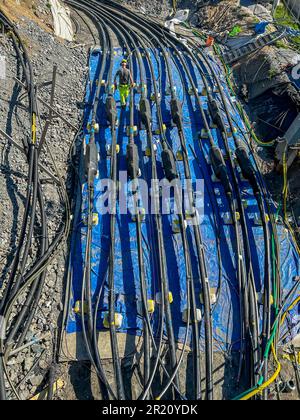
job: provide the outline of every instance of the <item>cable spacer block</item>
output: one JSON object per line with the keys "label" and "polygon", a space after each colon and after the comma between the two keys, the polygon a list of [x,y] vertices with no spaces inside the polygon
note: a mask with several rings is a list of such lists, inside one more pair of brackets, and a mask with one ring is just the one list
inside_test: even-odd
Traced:
{"label": "cable spacer block", "polygon": [[[193,320],[190,315],[190,322],[201,322],[202,318],[202,314],[201,309],[197,308],[196,311],[196,320]],[[182,315],[182,322],[186,324],[188,321],[188,317],[189,313],[188,313],[189,311],[191,315],[191,310],[187,310],[189,309],[187,308],[183,310]]]}
{"label": "cable spacer block", "polygon": [[223,214],[222,217],[225,225],[229,225],[233,224],[233,222],[230,212],[227,212]]}
{"label": "cable spacer block", "polygon": [[[212,305],[216,304],[217,300],[217,288],[210,288],[209,294],[210,298],[210,304]],[[203,292],[201,292],[200,295],[200,301],[203,306],[204,303],[204,299]]]}
{"label": "cable spacer block", "polygon": [[165,94],[165,96],[170,96],[171,94],[171,88],[169,85],[166,89]]}
{"label": "cable spacer block", "polygon": [[146,148],[144,154],[145,152],[145,156],[150,158],[151,156],[151,151],[150,147],[148,147]]}
{"label": "cable spacer block", "polygon": [[191,210],[193,211],[187,210],[186,209],[185,214],[186,220],[191,220],[195,218],[197,214],[196,211],[196,209]]}
{"label": "cable spacer block", "polygon": [[244,199],[242,199],[242,203],[244,208],[247,209],[249,205],[248,200]]}
{"label": "cable spacer block", "polygon": [[256,226],[262,226],[262,220],[260,214],[255,213],[257,214],[254,215],[254,217],[253,221]]}
{"label": "cable spacer block", "polygon": [[[156,301],[158,305],[161,305],[162,301],[162,296],[161,292],[157,292],[156,295]],[[173,302],[174,301],[172,292],[169,291],[168,296],[168,300],[171,305]]]}
{"label": "cable spacer block", "polygon": [[[138,213],[140,221],[143,222],[145,221],[146,212],[145,208],[140,208]],[[136,214],[132,214],[132,221],[135,222],[137,221],[137,216]]]}
{"label": "cable spacer block", "polygon": [[151,314],[153,314],[155,310],[155,301],[150,299],[149,298],[147,302],[148,312]]}
{"label": "cable spacer block", "polygon": [[151,94],[150,99],[152,102],[156,102],[156,101],[161,99],[161,95],[158,91],[157,95],[154,93]]}
{"label": "cable spacer block", "polygon": [[[80,315],[82,312],[82,302],[80,301],[76,301],[74,306],[73,311],[75,314]],[[84,301],[84,306],[83,311],[84,309],[84,314],[87,314],[88,312],[88,305],[86,301]]]}
{"label": "cable spacer block", "polygon": [[183,154],[181,150],[178,150],[176,153],[176,160],[179,161],[183,161]]}
{"label": "cable spacer block", "polygon": [[211,181],[214,183],[216,183],[220,182],[220,179],[216,176],[214,172],[213,172],[211,177]]}
{"label": "cable spacer block", "polygon": [[208,133],[207,129],[204,129],[204,127],[201,131],[200,136],[201,138],[206,139],[209,137],[208,134]]}
{"label": "cable spacer block", "polygon": [[93,127],[95,133],[99,133],[100,128],[98,123],[95,123]]}
{"label": "cable spacer block", "polygon": [[[181,233],[181,229],[180,222],[178,218],[175,218],[172,222],[172,231],[174,234],[178,234]],[[184,221],[185,225],[187,225],[186,221]]]}
{"label": "cable spacer block", "polygon": [[[97,226],[99,222],[99,217],[98,213],[93,213],[92,218],[92,222],[93,226]],[[88,223],[88,216],[86,215],[83,216],[83,221],[84,225],[87,225]]]}
{"label": "cable spacer block", "polygon": [[109,329],[110,329],[111,326],[116,326],[114,327],[118,329],[121,328],[123,321],[123,317],[121,313],[115,313],[114,316],[114,321],[111,322],[109,315],[109,312],[105,312],[104,316],[103,323],[104,328]]}
{"label": "cable spacer block", "polygon": [[161,132],[161,128],[158,128],[155,132],[156,135],[159,135],[165,132],[166,132],[167,129],[166,124],[163,124],[162,126],[162,130]]}
{"label": "cable spacer block", "polygon": [[205,87],[204,86],[200,93],[200,95],[206,97],[207,95],[207,91]]}
{"label": "cable spacer block", "polygon": [[106,153],[109,158],[111,155],[111,145],[106,145]]}
{"label": "cable spacer block", "polygon": [[179,225],[179,220],[175,220],[174,222],[173,220],[172,227],[172,232],[175,234],[179,234],[181,232],[180,223]]}
{"label": "cable spacer block", "polygon": [[92,220],[93,226],[97,226],[99,223],[99,217],[98,213],[93,213],[93,217]]}
{"label": "cable spacer block", "polygon": [[128,126],[126,127],[126,131],[128,138],[131,134],[132,135],[136,136],[138,133],[138,127],[136,126]]}
{"label": "cable spacer block", "polygon": [[[257,294],[257,298],[258,304],[263,305],[264,305],[265,301],[264,297],[264,293],[262,292],[258,292]],[[270,304],[271,306],[274,305],[274,297],[271,293],[270,298]]]}

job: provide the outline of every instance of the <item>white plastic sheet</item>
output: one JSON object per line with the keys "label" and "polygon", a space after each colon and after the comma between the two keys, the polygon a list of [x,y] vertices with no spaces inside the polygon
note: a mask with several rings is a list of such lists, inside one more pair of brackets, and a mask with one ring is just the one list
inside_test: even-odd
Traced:
{"label": "white plastic sheet", "polygon": [[190,10],[189,9],[185,9],[183,10],[178,10],[172,19],[165,22],[165,26],[173,32],[175,31],[175,25],[177,25],[187,21],[189,17]]}
{"label": "white plastic sheet", "polygon": [[6,60],[5,56],[0,56],[0,80],[5,80],[6,76]]}
{"label": "white plastic sheet", "polygon": [[50,0],[51,9],[53,17],[54,25],[54,29],[55,35],[59,37],[68,41],[73,41],[74,37],[74,33],[70,16],[70,10],[65,5],[61,4],[59,0]]}

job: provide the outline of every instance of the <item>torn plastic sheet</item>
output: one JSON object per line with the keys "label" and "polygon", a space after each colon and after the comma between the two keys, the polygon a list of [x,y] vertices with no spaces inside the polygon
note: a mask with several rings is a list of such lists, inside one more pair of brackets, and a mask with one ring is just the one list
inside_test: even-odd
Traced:
{"label": "torn plastic sheet", "polygon": [[74,38],[74,33],[70,13],[70,9],[64,5],[58,0],[50,0],[50,4],[53,17],[54,27],[54,31],[55,35],[61,38],[71,42]]}
{"label": "torn plastic sheet", "polygon": [[175,25],[177,25],[187,21],[189,17],[190,10],[188,9],[183,9],[185,10],[181,10],[177,11],[173,18],[171,20],[167,20],[165,23],[165,27],[169,29],[170,31],[174,32],[175,30]]}

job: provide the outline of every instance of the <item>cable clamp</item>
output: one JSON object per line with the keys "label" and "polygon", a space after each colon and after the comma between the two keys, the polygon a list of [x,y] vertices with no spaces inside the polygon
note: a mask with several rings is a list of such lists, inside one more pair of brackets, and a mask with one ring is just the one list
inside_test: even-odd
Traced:
{"label": "cable clamp", "polygon": [[123,315],[120,313],[115,313],[114,316],[114,321],[111,321],[110,318],[109,312],[105,312],[104,314],[103,323],[104,328],[109,329],[110,329],[111,326],[116,326],[114,327],[118,329],[121,328],[123,321]]}
{"label": "cable clamp", "polygon": [[[162,303],[162,294],[161,292],[157,292],[156,295],[156,303],[159,305],[163,304]],[[168,300],[170,304],[172,304],[174,300],[173,297],[173,295],[171,291],[169,291],[168,296]]]}
{"label": "cable clamp", "polygon": [[[74,306],[73,311],[75,314],[80,315],[82,314],[82,301],[76,301]],[[84,303],[83,310],[84,314],[87,314],[88,312],[88,304],[85,300]]]}
{"label": "cable clamp", "polygon": [[[210,304],[213,305],[217,303],[217,288],[210,288],[209,295],[210,293]],[[203,306],[204,304],[204,295],[202,291],[200,294],[200,302]],[[208,284],[208,278],[207,278],[205,280]]]}
{"label": "cable clamp", "polygon": [[[93,213],[92,218],[92,222],[93,226],[97,226],[99,222],[99,217],[98,213]],[[86,227],[88,224],[88,215],[84,215],[83,218],[83,223]]]}
{"label": "cable clamp", "polygon": [[196,311],[196,319],[193,319],[191,309],[189,308],[187,308],[183,310],[182,315],[182,322],[186,324],[188,321],[188,317],[190,314],[190,322],[201,322],[202,320],[202,314],[201,309],[197,308]]}

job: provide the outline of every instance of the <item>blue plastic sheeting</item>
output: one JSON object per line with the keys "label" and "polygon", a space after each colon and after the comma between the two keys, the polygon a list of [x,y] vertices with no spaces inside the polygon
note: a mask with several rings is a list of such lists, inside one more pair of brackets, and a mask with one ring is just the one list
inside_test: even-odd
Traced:
{"label": "blue plastic sheeting", "polygon": [[[182,66],[176,60],[171,63],[178,98],[183,102],[184,131],[194,187],[197,179],[203,182],[204,193],[198,197],[202,207],[202,221],[200,225],[210,286],[217,292],[217,302],[213,305],[212,312],[215,350],[229,351],[240,347],[240,318],[238,285],[236,274],[236,258],[234,228],[224,220],[229,208],[222,185],[214,180],[208,157],[209,151],[209,140],[199,135],[204,126],[195,97],[189,92],[191,85],[186,75],[181,73]],[[123,314],[123,324],[119,331],[138,335],[142,333],[141,296],[139,277],[136,226],[130,214],[122,215],[118,213],[116,219],[115,266],[116,311]],[[102,88],[99,102],[98,117],[100,132],[96,136],[100,157],[98,178],[95,182],[94,212],[98,212],[99,221],[92,234],[92,264],[91,287],[94,303],[99,290],[104,287],[98,315],[98,328],[103,330],[103,317],[108,308],[108,290],[107,281],[110,238],[110,215],[100,215],[100,206],[103,199],[102,180],[110,177],[110,160],[106,152],[111,142],[111,134],[106,120],[105,109],[106,91]],[[187,328],[182,321],[182,313],[187,305],[185,263],[181,235],[172,234],[172,222],[174,215],[162,215],[169,285],[174,301],[171,305],[175,337],[183,342]],[[67,333],[81,332],[81,316],[73,312],[76,302],[80,302],[87,228],[84,222],[87,215],[87,186],[83,179],[79,189],[79,210],[75,215],[70,267],[72,275],[72,292]],[[237,173],[241,192],[245,205],[245,211],[250,238],[255,280],[258,293],[263,292],[264,272],[264,239],[262,226],[256,221],[261,217],[251,186]],[[153,216],[146,215],[142,228],[144,260],[149,299],[156,299],[156,293],[160,290],[157,272],[157,247]],[[293,287],[294,279],[300,273],[299,260],[291,236],[283,224],[278,223],[277,230],[280,247],[282,286],[283,297]],[[159,51],[151,52],[153,65],[162,97],[162,111],[168,141],[175,153],[181,148],[177,130],[171,123],[169,87],[166,79],[165,64]],[[119,125],[117,131],[117,139],[120,149],[118,156],[118,168],[126,174],[126,148],[128,140],[126,129],[129,124],[129,110],[121,111],[118,91],[116,97],[118,108]],[[246,130],[235,105],[236,99],[231,96],[223,73],[213,59],[209,57],[222,85],[238,135],[248,145],[245,135]],[[141,178],[150,183],[151,161],[144,153],[147,146],[146,130],[140,129],[135,139],[140,155]],[[197,303],[201,307],[201,288],[196,255],[196,250],[191,226],[188,226],[188,233]],[[96,90],[90,91],[91,83],[87,85],[83,144],[89,142],[88,124],[91,118],[91,105]],[[90,79],[93,83],[97,78],[100,65],[101,52],[90,56]],[[154,134],[153,138],[157,148],[157,164],[160,180],[164,177],[160,158],[162,149],[159,135]],[[187,58],[187,63],[200,93],[204,87],[200,73]],[[299,332],[299,305],[292,313],[293,335]],[[224,151],[224,146],[220,133],[216,128],[212,128],[213,139]],[[123,52],[119,48],[114,57],[113,75],[119,67]],[[148,93],[153,92],[149,68],[144,57]],[[152,319],[154,331],[157,332],[160,305],[156,304],[155,312]],[[140,127],[138,108],[140,93],[135,94],[135,124]],[[152,102],[153,132],[158,128],[156,106]],[[134,65],[133,71],[136,82],[141,83],[137,62],[133,57]],[[184,162],[177,161],[179,176],[184,179]],[[148,197],[141,197],[141,206],[146,208]],[[207,109],[207,96],[201,96],[202,105]],[[204,340],[204,328],[201,324],[201,346]],[[213,95],[221,103],[219,92],[214,91]],[[233,137],[229,137],[230,148],[234,149]],[[272,211],[277,211],[271,202]],[[202,67],[208,77],[207,69]]]}
{"label": "blue plastic sheeting", "polygon": [[267,22],[263,21],[264,22],[260,22],[256,24],[254,29],[256,34],[261,34],[265,33],[267,27],[270,23],[271,22]]}

